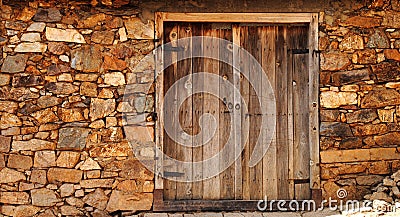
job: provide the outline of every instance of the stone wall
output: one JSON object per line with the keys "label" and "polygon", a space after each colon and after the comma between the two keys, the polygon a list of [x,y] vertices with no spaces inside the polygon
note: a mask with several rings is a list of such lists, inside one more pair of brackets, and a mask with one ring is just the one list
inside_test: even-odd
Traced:
{"label": "stone wall", "polygon": [[377,0],[365,5],[354,4],[350,10],[344,11],[340,3],[332,4],[333,8],[325,11],[320,18],[321,23],[320,30],[321,69],[320,76],[320,118],[321,175],[324,192],[324,198],[336,198],[336,191],[341,187],[347,190],[349,194],[348,198],[355,198],[360,199],[371,191],[371,187],[381,182],[385,176],[400,169],[400,154],[398,148],[400,141],[400,126],[398,122],[400,115],[400,95],[398,91],[400,87],[400,70],[399,66],[400,56],[400,30],[400,4],[396,1]]}
{"label": "stone wall", "polygon": [[[2,51],[0,58],[0,115],[0,200],[1,214],[9,216],[54,216],[58,215],[79,216],[86,215],[101,216],[126,210],[131,212],[151,209],[153,199],[154,177],[134,156],[122,129],[122,112],[128,112],[134,117],[146,115],[153,111],[154,102],[152,93],[147,94],[137,88],[123,98],[126,84],[151,84],[154,72],[152,70],[134,71],[136,64],[154,48],[153,37],[154,23],[140,20],[137,16],[137,10],[112,10],[112,8],[94,8],[82,2],[57,3],[49,1],[53,3],[40,2],[5,4],[1,7],[0,44]],[[136,122],[130,129],[135,135],[149,129],[151,134],[154,123],[141,121],[138,117]]]}
{"label": "stone wall", "polygon": [[[345,188],[349,193],[349,198],[360,198],[367,193],[387,175],[400,169],[400,154],[397,147],[400,142],[400,127],[397,123],[400,106],[400,70],[399,66],[400,56],[400,4],[397,0],[353,1],[266,1],[197,1],[158,1],[150,2],[115,0],[97,1],[3,1],[0,14],[0,46],[3,50],[0,59],[0,213],[9,216],[31,216],[82,215],[105,216],[151,209],[154,189],[154,175],[140,164],[130,147],[123,129],[122,112],[129,112],[132,122],[133,140],[148,147],[154,146],[153,139],[143,140],[141,136],[148,132],[153,133],[154,123],[151,117],[154,109],[154,96],[144,88],[153,82],[152,62],[139,70],[135,68],[140,60],[153,50],[154,11],[233,12],[298,12],[307,11],[320,12],[320,40],[321,62],[320,82],[321,156],[321,175],[324,198],[335,197],[338,188]],[[126,84],[136,84],[136,88],[124,97]]]}

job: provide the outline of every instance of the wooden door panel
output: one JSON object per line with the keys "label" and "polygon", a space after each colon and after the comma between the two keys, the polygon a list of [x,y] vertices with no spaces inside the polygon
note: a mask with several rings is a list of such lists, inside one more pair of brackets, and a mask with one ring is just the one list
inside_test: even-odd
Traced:
{"label": "wooden door panel", "polygon": [[[276,100],[276,122],[271,121],[271,113],[263,114],[261,109],[269,103],[261,91],[266,82],[260,73],[246,73],[252,76],[247,79],[242,76],[237,85],[244,103],[241,107],[239,119],[235,121],[233,111],[235,97],[224,83],[235,84],[235,71],[229,64],[209,58],[190,58],[171,65],[165,71],[164,85],[166,90],[181,78],[187,79],[178,87],[178,91],[191,91],[190,84],[207,89],[218,86],[217,94],[221,98],[205,93],[198,93],[187,98],[181,106],[175,105],[164,115],[174,112],[179,112],[179,120],[170,120],[181,125],[183,132],[173,131],[174,136],[197,135],[202,131],[204,138],[196,141],[191,140],[185,141],[185,146],[176,143],[166,134],[163,142],[165,153],[175,159],[187,162],[198,162],[210,158],[218,153],[228,143],[236,140],[229,140],[231,128],[249,121],[249,134],[243,131],[237,136],[245,145],[238,161],[224,169],[228,160],[235,154],[235,148],[220,157],[219,163],[211,165],[185,168],[176,168],[172,165],[164,169],[171,172],[178,171],[187,179],[194,177],[205,179],[197,182],[184,182],[164,181],[164,199],[169,200],[260,200],[266,196],[270,199],[308,199],[310,195],[310,186],[305,182],[310,178],[309,167],[310,157],[308,127],[309,122],[308,101],[309,82],[308,77],[308,53],[304,53],[308,47],[308,26],[286,26],[236,25],[232,28],[218,28],[208,23],[168,23],[165,27],[165,42],[193,36],[210,36],[216,38],[211,43],[197,45],[176,43],[172,45],[185,48],[163,57],[173,60],[183,55],[192,53],[217,56],[230,62],[239,61],[241,74],[255,69],[249,62],[249,57],[236,55],[232,52],[227,52],[217,38],[234,41],[249,52],[261,65],[274,91]],[[266,118],[268,126],[276,124],[275,135],[269,148],[262,160],[253,167],[248,166],[257,141],[266,142],[268,133],[273,129],[262,126],[262,118]],[[218,82],[205,79],[196,80],[192,75],[199,72],[209,72],[224,78]],[[215,133],[212,127],[200,127],[212,125],[212,120],[206,119],[200,124],[200,117],[206,113],[212,114],[218,125]],[[222,170],[219,175],[211,177],[206,175]],[[204,143],[209,137],[213,138],[201,146],[197,143]],[[174,95],[179,102],[180,95],[176,92]],[[249,109],[245,114],[244,106]],[[251,84],[250,81],[262,81]],[[261,92],[261,97],[255,92]],[[231,102],[232,108],[228,108]]]}

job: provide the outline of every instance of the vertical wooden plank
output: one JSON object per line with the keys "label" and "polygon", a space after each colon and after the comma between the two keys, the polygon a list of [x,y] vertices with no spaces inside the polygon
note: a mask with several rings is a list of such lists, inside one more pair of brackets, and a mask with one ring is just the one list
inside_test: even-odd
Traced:
{"label": "vertical wooden plank", "polygon": [[[242,200],[250,200],[250,177],[249,162],[250,156],[249,143],[249,139],[246,135],[247,133],[242,128],[241,137],[242,143],[245,147],[243,149],[241,157],[242,173],[242,194],[243,192]],[[250,119],[248,114],[243,109],[245,106],[249,107],[250,95],[250,91],[249,93],[250,88],[248,80],[243,76],[241,79],[240,91],[245,105],[242,105],[242,108],[241,122],[244,123]],[[248,27],[243,25],[240,29],[240,46],[246,50],[248,38]],[[249,60],[247,55],[242,55],[245,53],[241,53],[240,59],[241,73],[245,73],[248,74],[249,68],[249,63],[248,65]]]}
{"label": "vertical wooden plank", "polygon": [[309,132],[310,157],[310,171],[310,184],[312,189],[321,189],[320,183],[319,146],[319,118],[318,114],[319,102],[318,98],[319,88],[319,55],[317,51],[318,49],[318,13],[313,13],[311,16],[310,28],[309,41],[309,79],[310,83],[309,88],[309,105],[310,117],[309,128]]}
{"label": "vertical wooden plank", "polygon": [[[211,132],[212,127],[207,127],[204,129],[204,137],[203,141],[209,138],[213,138],[206,144],[204,144],[203,155],[204,160],[211,158],[213,156],[219,152],[219,130],[217,125],[216,132]],[[212,177],[204,177],[205,179],[203,182],[203,199],[220,199],[220,188],[219,175]],[[219,118],[219,102],[217,98],[209,94],[204,94],[204,103],[203,107],[205,113],[208,113],[215,117],[216,122],[213,124],[218,124]],[[219,48],[218,44],[218,40],[212,39],[212,41],[204,45],[204,54],[210,56],[218,56]],[[219,64],[217,60],[210,59],[206,59],[204,67],[205,72],[219,75]],[[214,165],[208,165],[207,167],[203,167],[203,175],[212,174],[219,170],[219,163]],[[210,28],[208,28],[203,30],[205,36],[215,37],[214,38],[218,37],[217,31]],[[206,90],[210,88],[207,86],[213,85],[216,87],[220,84],[207,80],[204,84],[204,89]],[[210,122],[205,124],[205,126],[210,126],[214,123],[210,120]]]}
{"label": "vertical wooden plank", "polygon": [[[276,49],[275,45],[277,30],[277,26],[272,26],[268,27],[263,27],[262,35],[261,39],[262,49],[262,66],[271,85],[274,91],[276,87],[275,83],[276,81],[275,69],[276,57]],[[276,154],[276,128],[270,145],[263,159],[263,196],[267,196],[269,200],[278,199],[277,184],[277,174],[276,167],[277,163]],[[276,122],[271,121],[273,120],[272,115],[277,115],[273,113],[267,113],[265,118],[267,119],[268,126],[275,126]],[[266,141],[266,136],[271,128],[267,126],[262,136],[264,145]],[[262,106],[272,103],[267,100],[270,99],[261,95],[264,100]],[[266,81],[263,80],[263,85],[266,85]],[[273,92],[276,94],[276,91]]]}
{"label": "vertical wooden plank", "polygon": [[[308,76],[309,72],[308,67],[308,53],[295,52],[298,50],[304,50],[308,49],[308,28],[304,25],[299,27],[291,27],[288,36],[289,45],[292,50],[291,55],[293,80],[292,84],[293,90],[292,102],[294,114],[293,123],[295,127],[293,136],[294,140],[293,155],[294,156],[293,163],[293,179],[302,180],[310,179],[310,171],[309,166],[310,156],[308,128],[309,122],[309,114],[308,107],[309,97],[308,93],[309,89],[308,84]],[[302,183],[300,184],[296,184],[295,189],[295,193],[296,199],[310,199],[310,193],[309,183]]]}
{"label": "vertical wooden plank", "polygon": [[[192,69],[191,58],[183,59],[185,57],[191,57],[191,40],[182,40],[180,39],[190,38],[192,34],[191,25],[188,23],[183,23],[179,25],[178,36],[178,41],[177,46],[185,49],[178,52],[178,59],[181,59],[178,63],[177,81],[182,78],[183,80],[177,83],[177,98],[178,102],[184,100],[181,106],[177,105],[179,113],[179,123],[181,126],[183,131],[177,132],[177,136],[182,139],[183,139],[185,144],[176,144],[176,159],[183,162],[192,162],[192,137],[193,133],[192,120],[192,96],[190,96],[192,89]],[[177,183],[177,195],[176,199],[191,199],[192,195],[192,186],[191,182],[181,182],[183,181],[192,180],[192,168],[189,164],[183,168],[178,168],[177,172],[183,173],[183,180]]]}
{"label": "vertical wooden plank", "polygon": [[[231,130],[234,126],[230,119],[233,118],[234,107],[229,108],[229,104],[234,104],[234,92],[230,88],[234,82],[232,65],[228,63],[232,63],[233,53],[231,49],[230,51],[224,40],[219,43],[219,56],[221,61],[219,63],[219,76],[223,79],[220,83],[220,102],[219,100],[220,112],[219,117],[220,149],[222,150],[225,146],[229,147],[234,147],[232,143],[236,140],[233,139],[229,140],[231,134]],[[228,165],[230,159],[234,159],[235,149],[233,148],[229,148],[226,154],[222,154],[220,160],[220,185],[221,195],[220,199],[234,199],[235,191],[234,186],[235,164]],[[227,41],[232,42],[232,29],[219,29],[219,38]],[[227,63],[222,61],[227,61]]]}
{"label": "vertical wooden plank", "polygon": [[[258,63],[261,59],[261,45],[260,36],[261,32],[259,31],[261,28],[257,26],[249,26],[249,30],[248,45],[247,49],[254,58],[250,62],[249,60],[250,67],[249,69],[251,74],[250,93],[249,111],[250,119],[250,135],[249,139],[250,151],[250,156],[254,156],[254,150],[257,144],[260,134],[262,113],[261,112],[260,104],[259,100],[260,96],[257,95],[257,92],[260,93],[262,87],[260,82],[262,78],[261,71],[258,71]],[[254,167],[250,167],[250,199],[254,200],[258,200],[262,199],[262,163],[258,162]]]}
{"label": "vertical wooden plank", "polygon": [[[164,189],[162,176],[163,172],[163,158],[158,154],[163,152],[163,147],[164,135],[163,131],[164,125],[164,118],[162,110],[161,112],[161,107],[164,97],[164,86],[163,55],[163,51],[155,53],[155,60],[156,66],[155,64],[156,84],[156,101],[155,108],[159,118],[156,122],[156,131],[155,129],[156,134],[155,139],[156,137],[156,149],[160,152],[157,152],[155,157],[156,161],[155,184],[155,189]],[[155,13],[155,20],[156,38],[160,40],[156,43],[156,47],[162,46],[163,42],[163,25],[162,15],[159,13]]]}
{"label": "vertical wooden plank", "polygon": [[[234,128],[234,134],[235,152],[235,156],[239,156],[242,151],[242,144],[241,135],[242,131],[241,124],[242,112],[243,106],[241,100],[241,95],[236,92],[234,94],[234,101],[233,105],[240,105],[241,109],[233,109],[233,119],[234,123],[232,125]],[[240,27],[237,25],[233,25],[232,28],[233,34],[232,39],[234,44],[233,49],[233,57],[232,62],[234,67],[233,70],[233,86],[240,90],[241,81],[240,76],[240,69],[238,68],[240,64],[240,58],[239,51],[241,39],[240,38]],[[242,168],[241,157],[235,160],[235,166],[234,164],[235,169],[234,180],[235,199],[242,199],[243,197]]]}
{"label": "vertical wooden plank", "polygon": [[288,102],[287,93],[287,49],[286,38],[287,26],[278,26],[278,33],[276,49],[277,60],[276,65],[277,87],[276,91],[277,101],[277,127],[276,125],[277,133],[277,165],[278,191],[278,199],[289,199],[289,195],[288,164],[288,145],[287,141],[288,135],[288,130],[287,115],[288,109],[287,100]]}
{"label": "vertical wooden plank", "polygon": [[[202,129],[200,127],[200,118],[203,113],[203,101],[204,93],[198,93],[193,96],[193,135],[198,135]],[[201,138],[194,142],[193,155],[193,162],[201,162],[203,158],[203,153],[202,140]],[[192,199],[202,199],[203,195],[203,181],[197,181],[192,183]],[[192,62],[193,62],[193,73],[203,72],[204,66],[203,58],[194,58]],[[193,175],[196,180],[201,180],[203,176],[203,169],[202,164],[193,167]],[[202,36],[203,32],[202,33],[203,24],[197,23],[192,25],[192,36]],[[202,53],[203,45],[201,43],[193,45],[193,56],[200,56]],[[202,79],[193,80],[193,87],[197,86],[196,89],[202,89],[204,84]]]}
{"label": "vertical wooden plank", "polygon": [[[173,52],[164,51],[164,62],[169,62],[173,63],[164,70],[164,90],[163,94],[165,95],[171,86],[173,85],[177,78],[177,54]],[[165,26],[164,38],[166,44],[170,42],[172,46],[177,46],[178,32],[178,28],[177,24],[171,23]],[[164,138],[163,139],[164,153],[174,159],[176,159],[176,144],[174,140],[170,136],[166,134],[165,129],[163,129]],[[176,200],[176,182],[172,180],[164,179],[164,199],[169,200]],[[163,172],[176,172],[177,169],[175,164],[169,164],[164,158],[163,165]],[[165,117],[175,117],[171,115],[178,111],[177,105],[174,104],[170,109],[164,109]],[[171,121],[171,126],[175,126],[177,121],[173,118],[168,118],[168,121]],[[176,90],[172,89],[171,95],[174,96],[174,100],[176,101],[177,95]],[[171,129],[172,136],[176,136],[176,128]]]}
{"label": "vertical wooden plank", "polygon": [[294,42],[296,37],[293,34],[293,27],[288,27],[287,39],[288,49],[287,74],[288,78],[287,81],[288,99],[287,104],[288,102],[288,114],[287,118],[288,126],[288,166],[289,172],[288,170],[289,190],[289,198],[293,200],[295,196],[294,171],[295,173],[294,148],[295,144],[294,143],[294,126],[296,126],[296,130],[299,127],[294,124],[293,113],[298,113],[298,111],[293,108],[293,86],[295,81],[293,79],[294,64],[293,55],[291,49],[295,48]]}

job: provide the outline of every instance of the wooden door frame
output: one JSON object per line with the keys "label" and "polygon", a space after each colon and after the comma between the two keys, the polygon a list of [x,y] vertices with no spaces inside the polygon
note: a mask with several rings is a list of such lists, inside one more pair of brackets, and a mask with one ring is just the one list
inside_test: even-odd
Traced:
{"label": "wooden door frame", "polygon": [[[300,23],[309,24],[309,107],[310,116],[309,127],[310,163],[310,185],[312,198],[318,205],[322,199],[322,193],[320,181],[319,136],[319,63],[318,40],[318,13],[185,13],[155,12],[155,42],[156,47],[163,45],[163,30],[164,22],[192,22],[247,23],[292,24]],[[168,201],[164,200],[163,191],[163,179],[160,174],[162,174],[162,156],[155,156],[156,161],[155,166],[155,185],[153,211],[199,211],[203,210],[224,211],[235,211],[256,210],[258,201],[230,200],[184,200]],[[163,152],[163,132],[164,126],[162,112],[159,105],[163,102],[164,88],[163,84],[164,80],[163,65],[163,52],[159,52],[155,54],[156,72],[156,111],[159,116],[156,126],[155,134],[156,148]]]}

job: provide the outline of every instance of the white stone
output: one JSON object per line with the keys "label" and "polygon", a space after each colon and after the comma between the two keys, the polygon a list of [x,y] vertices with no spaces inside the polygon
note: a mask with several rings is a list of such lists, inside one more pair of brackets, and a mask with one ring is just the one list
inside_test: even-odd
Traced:
{"label": "white stone", "polygon": [[59,57],[61,61],[65,62],[69,62],[70,61],[68,56],[66,55],[60,55]]}
{"label": "white stone", "polygon": [[57,79],[59,81],[72,82],[73,80],[72,75],[67,73],[62,73],[64,74],[59,75]]}
{"label": "white stone", "polygon": [[21,41],[32,42],[37,42],[41,41],[41,38],[39,33],[26,33],[22,35],[21,40]]}
{"label": "white stone", "polygon": [[35,22],[37,23],[33,23],[28,27],[27,31],[30,32],[43,32],[45,27],[46,27],[46,24],[42,22]]}
{"label": "white stone", "polygon": [[63,184],[60,188],[60,196],[63,197],[67,197],[73,195],[75,191],[74,186],[74,184]]}
{"label": "white stone", "polygon": [[47,45],[42,43],[36,42],[32,43],[28,43],[29,42],[25,43],[18,44],[14,51],[17,52],[23,53],[32,52],[42,53],[46,52],[47,48]]}
{"label": "white stone", "polygon": [[127,41],[128,40],[125,28],[123,27],[119,29],[118,32],[120,37],[120,41],[123,42]]}
{"label": "white stone", "polygon": [[149,20],[145,23],[139,18],[138,17],[134,17],[132,18],[124,21],[125,26],[128,34],[128,38],[135,39],[153,39],[154,37],[154,24],[153,22]]}
{"label": "white stone", "polygon": [[124,74],[123,74],[120,72],[112,72],[114,73],[109,73],[105,74],[105,78],[104,83],[107,84],[114,86],[118,86],[126,84],[125,83],[125,79]]}
{"label": "white stone", "polygon": [[357,104],[357,93],[351,92],[343,92],[329,91],[325,91],[320,94],[320,102],[322,107],[329,108],[336,108],[345,105],[352,105]]}
{"label": "white stone", "polygon": [[86,159],[84,163],[80,166],[80,170],[100,170],[101,168],[98,163],[91,158],[89,157],[90,158]]}
{"label": "white stone", "polygon": [[90,29],[85,29],[87,30],[81,30],[81,34],[88,35],[86,34],[90,34],[94,31]]}
{"label": "white stone", "polygon": [[9,39],[9,41],[12,45],[13,44],[19,43],[20,41],[17,35],[14,36]]}
{"label": "white stone", "polygon": [[77,30],[73,29],[60,29],[48,27],[46,29],[46,36],[47,40],[52,41],[72,42],[75,43],[86,43],[86,42],[84,38]]}

